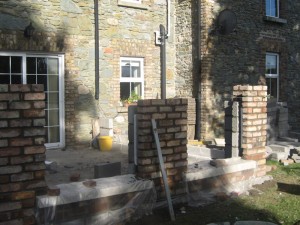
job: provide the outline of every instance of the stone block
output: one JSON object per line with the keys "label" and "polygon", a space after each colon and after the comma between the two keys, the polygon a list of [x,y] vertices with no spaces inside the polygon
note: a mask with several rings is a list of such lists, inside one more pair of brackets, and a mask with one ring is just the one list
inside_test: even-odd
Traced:
{"label": "stone block", "polygon": [[114,163],[108,163],[98,164],[94,166],[94,178],[112,177],[113,176],[121,175],[121,162],[116,162]]}

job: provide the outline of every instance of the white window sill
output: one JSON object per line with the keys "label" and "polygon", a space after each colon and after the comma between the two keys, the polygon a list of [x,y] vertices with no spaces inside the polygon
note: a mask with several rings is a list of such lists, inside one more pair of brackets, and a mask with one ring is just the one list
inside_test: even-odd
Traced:
{"label": "white window sill", "polygon": [[120,6],[134,8],[146,10],[148,10],[148,7],[146,5],[138,3],[126,2],[127,1],[118,0],[118,6]]}
{"label": "white window sill", "polygon": [[285,19],[274,17],[268,16],[264,16],[264,20],[267,21],[278,23],[283,24],[287,24],[287,20]]}

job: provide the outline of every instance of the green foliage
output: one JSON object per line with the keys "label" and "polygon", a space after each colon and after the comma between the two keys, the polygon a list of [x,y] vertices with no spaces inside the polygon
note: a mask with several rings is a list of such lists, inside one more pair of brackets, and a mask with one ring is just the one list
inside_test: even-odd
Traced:
{"label": "green foliage", "polygon": [[121,102],[125,102],[129,104],[136,102],[140,99],[142,98],[137,94],[137,93],[133,91],[129,97],[129,98],[121,100],[123,101]]}

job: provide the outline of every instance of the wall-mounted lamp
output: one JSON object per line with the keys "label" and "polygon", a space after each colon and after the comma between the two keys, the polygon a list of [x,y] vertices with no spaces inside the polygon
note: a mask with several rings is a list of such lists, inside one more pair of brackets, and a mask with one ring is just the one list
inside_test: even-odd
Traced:
{"label": "wall-mounted lamp", "polygon": [[24,33],[24,37],[28,38],[32,37],[33,33],[35,29],[32,25],[31,21],[30,24],[25,28]]}

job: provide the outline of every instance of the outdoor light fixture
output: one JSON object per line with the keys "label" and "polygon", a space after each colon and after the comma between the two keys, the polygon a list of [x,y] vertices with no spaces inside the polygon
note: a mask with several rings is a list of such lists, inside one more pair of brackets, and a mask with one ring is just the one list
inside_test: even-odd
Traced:
{"label": "outdoor light fixture", "polygon": [[30,24],[25,28],[24,33],[24,37],[28,38],[32,37],[33,33],[35,29],[32,25],[31,21]]}

